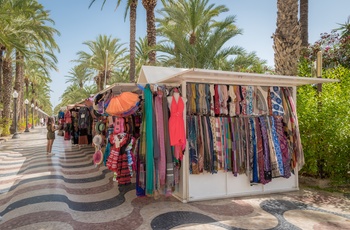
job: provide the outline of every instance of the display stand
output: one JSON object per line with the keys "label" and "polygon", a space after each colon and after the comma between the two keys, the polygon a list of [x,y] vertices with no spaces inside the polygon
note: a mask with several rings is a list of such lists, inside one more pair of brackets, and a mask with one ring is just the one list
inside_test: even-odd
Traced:
{"label": "display stand", "polygon": [[[298,190],[299,189],[298,180],[298,170],[295,170],[290,178],[276,178],[266,185],[259,184],[251,186],[246,175],[239,175],[236,177],[230,172],[219,171],[217,174],[205,173],[193,175],[189,173],[188,145],[186,147],[180,174],[180,182],[173,194],[178,199],[183,202],[242,196],[257,195]],[[186,98],[186,83],[193,83],[219,84],[232,85],[270,86],[293,87],[293,96],[295,102],[296,100],[296,87],[301,85],[336,82],[339,81],[333,79],[311,78],[292,76],[285,76],[234,72],[198,69],[185,69],[148,66],[143,66],[138,81],[139,84],[177,84],[182,86],[182,96]],[[184,113],[184,120],[186,117],[186,110]]]}

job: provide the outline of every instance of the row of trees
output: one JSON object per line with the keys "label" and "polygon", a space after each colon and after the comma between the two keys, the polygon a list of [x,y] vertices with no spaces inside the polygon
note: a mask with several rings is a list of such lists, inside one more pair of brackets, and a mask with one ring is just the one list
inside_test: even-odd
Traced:
{"label": "row of trees", "polygon": [[[161,40],[154,46],[150,46],[148,42],[148,38],[139,38],[136,42],[134,57],[136,75],[138,75],[142,65],[150,64],[150,53],[158,52],[157,59],[154,63],[156,65],[189,68],[195,67],[199,68],[229,70],[238,71],[263,73],[269,70],[265,61],[258,58],[254,52],[249,53],[241,47],[235,46],[229,47],[225,46],[229,40],[237,35],[241,34],[241,30],[235,25],[235,16],[229,16],[220,21],[216,18],[221,14],[228,11],[227,7],[223,5],[216,6],[208,1],[188,1],[182,0],[180,1],[163,1],[163,8],[158,11],[160,17],[156,18],[157,25],[157,36]],[[87,46],[88,52],[81,51],[77,52],[76,66],[73,67],[68,78],[67,82],[72,83],[63,94],[61,98],[62,102],[55,109],[56,112],[61,106],[79,101],[84,98],[77,97],[77,95],[88,97],[92,90],[99,90],[103,89],[104,78],[106,74],[107,85],[116,82],[125,82],[132,79],[130,71],[131,67],[130,54],[118,38],[112,38],[105,35],[99,35],[95,41],[87,41],[83,43]],[[77,75],[77,69],[84,69],[84,71]],[[96,89],[90,86],[92,78]]]}
{"label": "row of trees", "polygon": [[54,38],[55,35],[59,35],[58,31],[49,25],[53,23],[49,16],[49,12],[40,4],[35,0],[0,0],[0,29],[1,27],[0,37],[0,99],[2,107],[2,114],[1,123],[4,135],[9,135],[9,124],[11,124],[12,93],[14,89],[19,93],[18,102],[18,113],[13,115],[20,119],[23,117],[23,107],[25,98],[29,99],[34,104],[44,110],[49,111],[52,106],[50,102],[50,89],[48,85],[50,81],[49,72],[50,69],[56,69],[56,59],[54,52],[59,50]]}
{"label": "row of trees", "polygon": [[[107,79],[113,79],[125,80],[128,73],[130,81],[134,81],[137,67],[143,64],[159,64],[169,66],[207,68],[241,71],[266,72],[265,62],[256,57],[255,53],[248,53],[240,47],[224,47],[226,42],[242,32],[235,25],[235,16],[230,16],[221,21],[216,21],[216,16],[228,10],[226,6],[210,4],[208,0],[162,0],[163,7],[158,13],[162,16],[156,19],[153,15],[157,0],[143,0],[142,4],[147,12],[147,38],[138,40],[143,48],[136,51],[135,30],[137,0],[128,0],[125,15],[129,12],[131,24],[130,29],[130,49],[128,53],[118,39],[102,36],[95,41],[89,41],[85,43],[89,48],[91,52],[78,51],[77,65],[82,65],[82,68],[92,72],[98,91],[103,87],[102,78],[106,72]],[[49,25],[54,22],[49,18],[48,12],[34,0],[0,0],[2,13],[1,26],[4,30],[0,37],[2,68],[2,77],[0,81],[2,86],[3,118],[6,124],[10,119],[11,98],[3,95],[11,95],[13,81],[10,80],[15,69],[16,81],[15,88],[20,94],[19,105],[23,107],[23,97],[32,97],[32,102],[48,112],[50,108],[48,83],[50,82],[48,71],[55,68],[56,59],[53,52],[59,49],[53,38],[60,33]],[[293,6],[297,6],[296,0],[289,0],[288,4],[278,0],[279,10],[284,14],[290,12],[295,16],[298,12],[286,6],[293,2]],[[280,38],[287,37],[283,34],[292,30],[276,30],[275,37]],[[289,17],[281,17],[281,21],[277,23],[278,27],[292,24],[285,20]],[[88,86],[86,94],[93,91],[93,87]],[[19,108],[19,113],[18,117],[22,116],[23,108]],[[135,56],[138,52],[141,57],[138,62]],[[108,40],[115,43],[109,48]],[[24,96],[23,85],[28,87]],[[295,25],[296,17],[290,17]],[[156,51],[159,51],[158,59],[155,58]],[[156,44],[157,35],[161,40]],[[283,58],[290,55],[278,55]],[[156,22],[160,23],[157,31]],[[27,90],[31,84],[32,90]],[[92,0],[90,6],[96,1]],[[118,0],[117,6],[122,2]],[[16,67],[12,68],[12,62]],[[66,89],[70,92],[75,90]],[[113,48],[115,44],[117,51]],[[106,50],[110,51],[108,56]],[[125,62],[128,57],[129,62]],[[27,78],[24,73],[28,73]]]}

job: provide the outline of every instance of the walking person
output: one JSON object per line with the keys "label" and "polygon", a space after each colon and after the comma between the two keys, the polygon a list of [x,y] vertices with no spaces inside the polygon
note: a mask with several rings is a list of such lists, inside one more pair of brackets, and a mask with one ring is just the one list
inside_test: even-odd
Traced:
{"label": "walking person", "polygon": [[47,123],[47,141],[48,139],[47,146],[47,155],[51,154],[53,143],[55,139],[55,132],[56,130],[54,121],[52,117],[49,117]]}

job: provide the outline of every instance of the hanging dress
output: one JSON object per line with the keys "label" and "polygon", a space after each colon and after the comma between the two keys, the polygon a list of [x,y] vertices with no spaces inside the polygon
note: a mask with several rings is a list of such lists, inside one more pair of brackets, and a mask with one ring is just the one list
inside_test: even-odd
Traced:
{"label": "hanging dress", "polygon": [[[179,94],[178,101],[176,101],[175,96],[172,96],[172,98],[170,108],[169,128],[170,144],[171,146],[180,147],[184,150],[186,145],[186,139],[185,132],[183,115],[184,107],[184,103],[182,97],[181,98]],[[179,156],[175,156],[176,158],[181,160],[182,156],[180,154]]]}

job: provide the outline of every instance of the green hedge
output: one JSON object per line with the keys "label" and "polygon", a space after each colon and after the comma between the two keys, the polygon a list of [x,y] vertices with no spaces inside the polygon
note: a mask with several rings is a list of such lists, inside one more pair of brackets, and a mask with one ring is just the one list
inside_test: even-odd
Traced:
{"label": "green hedge", "polygon": [[[318,95],[316,86],[303,86],[298,88],[297,95],[297,103],[300,129],[305,158],[306,163],[301,172],[313,176],[321,178],[330,178],[334,182],[338,184],[349,183],[349,177],[347,172],[350,170],[350,70],[340,66],[323,72],[323,78],[340,79],[340,83],[331,83],[323,84],[322,89],[322,93]],[[301,71],[308,71],[307,68],[301,68]]]}

